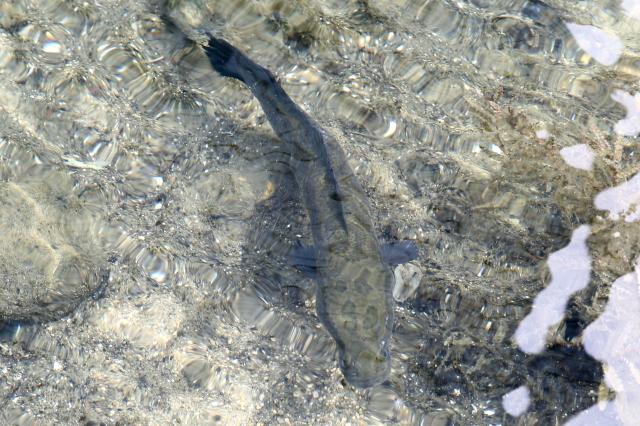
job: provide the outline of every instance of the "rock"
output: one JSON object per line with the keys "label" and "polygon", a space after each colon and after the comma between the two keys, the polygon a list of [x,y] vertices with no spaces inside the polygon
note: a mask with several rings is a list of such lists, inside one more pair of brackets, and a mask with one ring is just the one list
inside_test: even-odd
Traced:
{"label": "rock", "polygon": [[399,265],[394,269],[395,281],[395,285],[393,291],[393,296],[396,301],[403,302],[413,296],[417,289],[421,281],[423,274],[422,270],[417,266],[411,263],[406,263],[408,264]]}

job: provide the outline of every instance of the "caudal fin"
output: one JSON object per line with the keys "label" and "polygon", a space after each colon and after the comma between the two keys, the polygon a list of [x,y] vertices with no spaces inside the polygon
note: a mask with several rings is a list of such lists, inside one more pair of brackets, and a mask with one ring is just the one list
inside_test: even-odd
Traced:
{"label": "caudal fin", "polygon": [[207,46],[203,47],[214,69],[219,73],[224,76],[235,78],[244,82],[244,80],[239,71],[238,59],[243,57],[242,53],[229,43],[222,39],[210,36],[209,42]]}

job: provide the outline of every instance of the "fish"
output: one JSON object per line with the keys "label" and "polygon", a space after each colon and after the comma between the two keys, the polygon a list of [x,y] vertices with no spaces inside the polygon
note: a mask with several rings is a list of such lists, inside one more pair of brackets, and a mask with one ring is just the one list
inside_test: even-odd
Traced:
{"label": "fish", "polygon": [[349,165],[345,154],[335,137],[321,127],[289,97],[272,73],[266,68],[256,63],[227,41],[209,34],[209,41],[203,48],[212,66],[220,75],[238,80],[244,84],[258,100],[272,128],[287,150],[289,166],[301,193],[310,224],[313,246],[309,248],[297,243],[290,255],[290,263],[314,279],[316,283],[316,312],[320,321],[336,342],[340,370],[348,383],[359,388],[369,388],[388,380],[390,369],[390,343],[394,320],[394,305],[392,291],[395,280],[392,266],[417,258],[418,250],[413,241],[398,241],[382,244],[376,234],[367,195]]}

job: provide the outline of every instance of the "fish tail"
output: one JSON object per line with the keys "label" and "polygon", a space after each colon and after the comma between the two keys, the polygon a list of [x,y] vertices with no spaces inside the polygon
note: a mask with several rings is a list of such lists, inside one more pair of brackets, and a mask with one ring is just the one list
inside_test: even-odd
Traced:
{"label": "fish tail", "polygon": [[214,69],[223,76],[235,78],[243,82],[246,82],[240,72],[241,68],[237,60],[243,57],[241,52],[223,39],[217,38],[210,35],[209,43],[204,49]]}

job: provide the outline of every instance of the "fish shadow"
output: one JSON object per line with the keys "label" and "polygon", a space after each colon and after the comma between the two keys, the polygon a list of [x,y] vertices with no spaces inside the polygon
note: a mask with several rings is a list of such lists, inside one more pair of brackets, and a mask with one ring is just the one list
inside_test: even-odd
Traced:
{"label": "fish shadow", "polygon": [[261,160],[267,164],[268,180],[263,197],[256,203],[254,213],[248,224],[242,263],[248,267],[251,272],[251,284],[260,298],[269,304],[300,313],[304,310],[307,301],[314,298],[315,283],[295,268],[290,261],[290,253],[299,244],[313,245],[309,234],[310,225],[309,220],[301,200],[301,192],[289,167],[289,154],[275,145],[272,150],[267,150]]}

